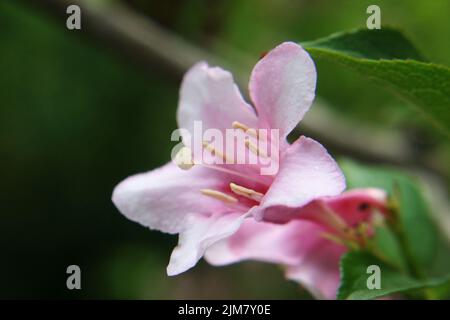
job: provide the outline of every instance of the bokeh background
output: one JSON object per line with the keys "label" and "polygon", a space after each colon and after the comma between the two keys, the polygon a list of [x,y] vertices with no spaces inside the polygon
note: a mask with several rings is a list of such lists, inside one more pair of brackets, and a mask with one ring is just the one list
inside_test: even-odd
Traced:
{"label": "bokeh background", "polygon": [[[152,169],[169,161],[171,148],[170,134],[176,128],[175,113],[181,76],[180,67],[172,67],[133,49],[108,37],[107,27],[102,34],[91,30],[92,19],[82,13],[82,31],[70,31],[65,27],[66,11],[54,1],[15,1],[1,0],[0,5],[0,218],[0,298],[137,298],[142,299],[191,298],[309,298],[308,294],[294,283],[286,281],[277,266],[251,262],[215,269],[202,262],[194,269],[171,279],[164,273],[171,250],[177,243],[176,237],[150,231],[126,219],[115,209],[110,199],[114,186],[128,175]],[[363,0],[276,0],[176,0],[160,1],[146,0],[86,1],[95,7],[107,8],[118,3],[193,46],[234,66],[247,76],[262,53],[287,40],[300,41],[312,40],[339,31],[365,26],[368,4],[378,4],[382,11],[382,25],[400,26],[430,61],[450,65],[450,25],[448,19],[450,0],[367,1]],[[449,149],[444,140],[424,123],[413,109],[389,92],[340,67],[320,62],[318,66],[318,95],[328,102],[327,107],[352,125],[387,132],[400,132],[417,156],[395,165],[426,173],[439,183],[441,193],[447,198]],[[66,267],[72,264],[80,265],[82,272],[82,291],[66,289]],[[383,163],[383,159],[374,159],[320,139],[329,148],[334,156]],[[103,21],[93,19],[100,28]]]}

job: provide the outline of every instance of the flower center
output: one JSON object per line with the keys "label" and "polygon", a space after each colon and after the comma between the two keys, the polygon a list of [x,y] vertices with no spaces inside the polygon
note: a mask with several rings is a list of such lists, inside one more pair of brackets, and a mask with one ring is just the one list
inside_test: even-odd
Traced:
{"label": "flower center", "polygon": [[[242,204],[247,208],[256,203],[260,203],[265,194],[239,184],[234,181],[230,181],[226,190],[203,189],[199,190],[201,194],[221,201],[231,206],[236,206],[236,204]],[[178,167],[184,170],[190,170],[193,166],[198,165],[214,170],[226,173],[239,179],[239,181],[248,180],[253,185],[257,184],[268,187],[273,179],[269,177],[259,176],[248,174],[246,171],[238,170],[220,165],[212,165],[201,162],[194,161],[191,148],[183,147],[177,153],[174,160]],[[267,143],[270,139],[260,134],[257,130],[235,120],[231,125],[233,129],[241,130],[246,134],[245,139],[245,145],[246,149],[259,157],[269,158],[267,153],[259,147],[261,141]],[[202,141],[203,148],[216,157],[223,161],[224,164],[235,164],[234,158],[219,150],[211,143],[207,141]]]}

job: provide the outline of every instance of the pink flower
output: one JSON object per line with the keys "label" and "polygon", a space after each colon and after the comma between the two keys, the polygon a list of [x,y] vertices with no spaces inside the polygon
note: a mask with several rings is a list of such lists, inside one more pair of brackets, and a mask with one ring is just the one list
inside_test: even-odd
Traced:
{"label": "pink flower", "polygon": [[[315,95],[316,73],[314,64],[309,55],[297,44],[288,42],[279,45],[258,62],[252,72],[249,85],[251,98],[255,108],[245,102],[234,83],[230,73],[220,68],[211,68],[205,63],[198,63],[188,71],[182,82],[177,116],[180,128],[184,128],[193,135],[195,121],[201,121],[204,129],[217,129],[223,132],[228,128],[240,129],[253,138],[245,143],[249,150],[258,152],[259,138],[254,129],[279,129],[279,141],[269,141],[279,144],[279,154],[273,155],[279,162],[279,170],[273,175],[261,175],[258,164],[225,164],[205,165],[191,159],[190,149],[184,149],[178,154],[180,166],[187,170],[182,170],[173,163],[169,163],[159,169],[127,178],[115,188],[112,199],[119,210],[128,218],[150,228],[173,234],[179,234],[179,243],[173,252],[167,269],[168,275],[176,275],[194,266],[209,247],[237,232],[243,223],[255,218],[259,220],[269,218],[277,221],[277,216],[286,221],[295,216],[295,210],[320,197],[340,194],[345,188],[345,179],[337,164],[319,143],[303,136],[289,146],[285,138],[303,117],[310,106]],[[215,157],[227,157],[217,150],[206,145],[209,155]],[[192,148],[191,141],[184,133],[183,143]]]}
{"label": "pink flower", "polygon": [[206,250],[205,259],[212,265],[224,265],[244,260],[256,260],[280,264],[284,266],[286,277],[303,285],[318,299],[335,299],[340,280],[339,269],[340,257],[351,247],[364,248],[367,241],[373,233],[373,227],[378,218],[386,214],[386,195],[384,191],[376,189],[356,189],[345,192],[341,195],[314,200],[296,211],[296,219],[284,224],[275,224],[267,222],[259,222],[253,219],[246,219],[237,232],[230,237],[217,242]]}

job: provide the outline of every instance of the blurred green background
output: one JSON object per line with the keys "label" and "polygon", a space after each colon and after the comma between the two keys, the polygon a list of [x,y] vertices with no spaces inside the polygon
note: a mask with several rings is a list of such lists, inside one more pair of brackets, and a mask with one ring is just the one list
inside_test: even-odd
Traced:
{"label": "blurred green background", "polygon": [[[179,81],[159,68],[148,70],[105,44],[78,31],[68,31],[63,21],[25,1],[0,1],[0,157],[1,161],[0,204],[1,213],[0,234],[0,298],[306,298],[310,297],[294,283],[286,281],[277,266],[249,262],[215,269],[202,262],[194,269],[178,277],[168,278],[165,272],[171,250],[177,243],[176,237],[149,231],[121,216],[110,201],[111,192],[116,184],[128,175],[152,169],[168,161],[172,146],[169,142],[170,133],[176,128],[175,113],[177,104]],[[185,0],[156,1],[146,0],[124,1],[135,10],[196,45],[209,50],[230,61],[238,58],[237,52],[245,53],[256,62],[261,53],[286,40],[303,41],[312,40],[339,31],[364,26],[367,18],[366,9],[369,4],[381,5],[383,25],[400,26],[430,61],[450,65],[450,25],[448,19],[450,0],[367,1],[363,0],[319,0],[303,1],[235,0],[229,1]],[[401,129],[419,141],[420,148],[437,148],[444,158],[449,150],[405,103],[383,89],[339,67],[321,62],[318,66],[318,94],[332,103],[338,112],[359,124]],[[66,290],[66,266],[78,264],[82,271],[82,291]],[[332,150],[335,156],[347,155]]]}

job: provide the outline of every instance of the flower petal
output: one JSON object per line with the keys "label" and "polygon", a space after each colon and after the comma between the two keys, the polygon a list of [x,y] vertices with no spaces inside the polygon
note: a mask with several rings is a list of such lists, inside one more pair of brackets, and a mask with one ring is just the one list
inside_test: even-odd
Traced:
{"label": "flower petal", "polygon": [[229,210],[221,201],[200,194],[200,189],[208,188],[213,189],[221,189],[226,181],[223,174],[201,167],[195,167],[187,171],[180,169],[171,162],[162,167],[148,172],[129,177],[116,186],[113,193],[112,200],[122,214],[132,220],[150,228],[173,234],[181,231],[184,224],[185,216],[189,213],[193,213],[209,215],[215,212],[221,212]]}
{"label": "flower petal", "polygon": [[[270,188],[262,200],[261,205],[254,209],[255,217],[259,219],[263,218],[270,221],[275,221],[280,213],[289,213],[289,208],[294,209],[298,208],[317,198],[325,196],[332,196],[340,194],[345,188],[345,177],[337,164],[322,145],[312,139],[302,136],[291,145],[288,148],[281,158],[279,171],[275,179]],[[286,208],[280,211],[280,207]]]}
{"label": "flower petal", "polygon": [[316,71],[314,63],[310,56],[302,47],[295,43],[291,42],[285,42],[273,49],[263,58],[257,63],[252,72],[249,85],[250,95],[257,111],[261,123],[261,127],[271,128],[280,130],[280,139],[285,138],[295,127],[303,117],[309,108],[315,96],[316,78]]}
{"label": "flower petal", "polygon": [[215,214],[209,217],[197,214],[192,214],[188,215],[183,229],[180,233],[178,246],[173,250],[167,270],[169,276],[177,275],[193,267],[202,257],[206,249],[215,243],[234,234],[239,228],[247,215],[235,213],[228,213],[226,214]]}
{"label": "flower petal", "polygon": [[319,223],[324,223],[321,219],[321,214],[324,210],[324,208],[328,208],[337,214],[350,226],[354,226],[363,221],[370,221],[375,211],[383,214],[387,214],[387,194],[384,190],[373,188],[363,188],[346,191],[341,194],[336,196],[324,197],[316,199],[299,208],[280,210],[276,215],[273,209],[268,209],[264,220],[276,223],[285,223],[293,220],[300,219],[313,221]]}
{"label": "flower petal", "polygon": [[[193,137],[194,131],[194,121],[202,121],[202,130],[217,129],[224,133],[226,128],[231,128],[234,121],[240,122],[250,127],[256,127],[257,121],[256,113],[252,107],[244,101],[237,86],[234,82],[231,73],[218,67],[210,68],[206,62],[200,62],[192,67],[186,74],[181,85],[179,105],[178,107],[177,116],[179,127],[187,129]],[[184,137],[184,143],[189,147],[191,141]]]}
{"label": "flower petal", "polygon": [[283,225],[257,221],[247,218],[239,230],[232,236],[219,242],[212,246],[206,251],[205,258],[211,265],[224,265],[244,260],[253,260],[276,263],[284,265],[287,277],[304,285],[314,295],[319,298],[333,299],[336,295],[336,291],[339,283],[339,269],[338,265],[341,255],[346,251],[345,247],[330,241],[320,235],[325,231],[320,225],[307,221],[293,221]]}
{"label": "flower petal", "polygon": [[352,227],[363,221],[368,221],[372,218],[375,211],[384,214],[387,212],[387,194],[384,190],[373,188],[367,188],[363,189],[355,189],[347,191],[337,196],[320,198],[311,202],[305,206],[291,214],[288,220],[295,219],[308,219],[316,222],[321,223],[319,212],[323,210],[324,205],[340,216],[348,225]]}
{"label": "flower petal", "polygon": [[305,287],[318,299],[336,299],[336,296],[340,281],[339,266],[340,257],[345,253],[346,249],[345,247],[319,237],[317,240],[316,247],[306,255],[303,263],[296,266],[288,266],[286,270],[286,277],[299,283]]}
{"label": "flower petal", "polygon": [[309,221],[294,221],[284,224],[276,224],[265,222],[259,222],[251,218],[245,220],[240,229],[231,237],[217,243],[209,248],[205,254],[205,258],[211,265],[224,265],[244,260],[254,260],[289,265],[296,265],[302,262],[304,258],[304,252],[309,251],[311,246],[315,244],[316,238],[308,237],[311,233],[316,234],[320,231],[326,231],[322,227]]}

